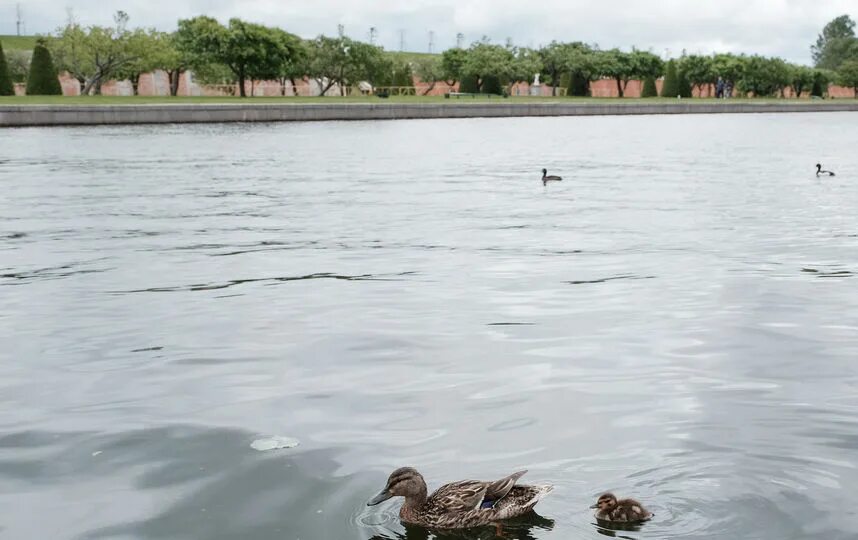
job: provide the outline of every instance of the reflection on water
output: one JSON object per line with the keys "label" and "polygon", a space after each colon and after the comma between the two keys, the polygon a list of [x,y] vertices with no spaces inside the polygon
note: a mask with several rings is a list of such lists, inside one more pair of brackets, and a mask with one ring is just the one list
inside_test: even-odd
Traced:
{"label": "reflection on water", "polygon": [[[858,528],[858,459],[858,296],[852,278],[858,263],[857,131],[853,112],[824,114],[502,119],[298,124],[161,126],[6,130],[0,152],[0,528],[3,538],[397,539],[432,538],[655,538],[854,539]],[[550,482],[557,488],[523,521],[461,533],[435,532],[400,524],[397,502],[365,507],[391,469],[416,466],[434,486],[460,478],[491,478],[526,467],[528,483]],[[609,489],[640,500],[657,515],[637,531],[594,523],[589,504]],[[281,435],[302,441],[299,447],[260,452],[251,443]],[[813,176],[817,161],[835,164],[840,176],[825,180]],[[564,183],[542,187],[541,168],[558,171]]]}
{"label": "reflection on water", "polygon": [[388,534],[380,534],[372,536],[369,540],[480,540],[497,539],[520,540],[534,540],[539,537],[537,533],[541,531],[551,531],[554,527],[554,520],[546,518],[533,511],[526,515],[500,523],[495,526],[458,530],[432,530],[409,524],[402,524],[404,532],[397,532],[393,531]]}

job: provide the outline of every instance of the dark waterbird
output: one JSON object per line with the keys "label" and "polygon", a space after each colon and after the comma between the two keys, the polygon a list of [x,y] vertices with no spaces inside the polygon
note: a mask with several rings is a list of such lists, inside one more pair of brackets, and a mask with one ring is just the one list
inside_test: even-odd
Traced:
{"label": "dark waterbird", "polygon": [[822,176],[835,176],[835,173],[831,171],[825,170],[823,170],[821,164],[817,163],[816,166],[817,169],[816,174],[817,177]]}
{"label": "dark waterbird", "polygon": [[562,177],[554,175],[547,175],[547,169],[543,168],[542,171],[543,175],[542,177],[543,185],[548,185],[546,184],[550,181],[562,181]]}
{"label": "dark waterbird", "polygon": [[527,472],[520,471],[493,482],[466,480],[443,485],[428,496],[426,484],[421,474],[411,467],[404,467],[394,471],[390,476],[383,490],[368,502],[368,506],[376,505],[393,497],[400,496],[406,498],[398,514],[403,522],[437,529],[456,529],[478,527],[521,516],[531,511],[537,502],[553,490],[552,485],[516,485],[517,480]]}

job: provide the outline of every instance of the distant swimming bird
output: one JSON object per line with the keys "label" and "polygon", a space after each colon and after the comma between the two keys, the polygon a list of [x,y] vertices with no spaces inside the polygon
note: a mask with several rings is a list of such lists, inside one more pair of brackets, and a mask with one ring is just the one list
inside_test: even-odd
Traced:
{"label": "distant swimming bird", "polygon": [[426,484],[422,476],[414,468],[404,467],[396,470],[391,474],[383,490],[368,502],[369,507],[396,496],[406,498],[399,512],[401,521],[432,528],[451,529],[477,527],[520,516],[527,513],[545,496],[553,490],[552,485],[516,485],[517,480],[527,472],[520,471],[493,482],[466,480],[443,485],[428,497]]}
{"label": "distant swimming bird", "polygon": [[548,185],[546,184],[550,181],[562,181],[562,178],[560,176],[552,175],[547,175],[547,169],[544,168],[542,169],[543,175],[542,177],[543,185]]}
{"label": "distant swimming bird", "polygon": [[822,175],[833,176],[835,176],[835,173],[831,171],[823,170],[821,164],[817,163],[816,166],[817,167],[816,176],[818,177]]}
{"label": "distant swimming bird", "polygon": [[618,500],[612,493],[605,493],[599,497],[597,503],[589,508],[599,510],[594,514],[597,519],[613,522],[639,522],[648,520],[654,515],[644,508],[642,504],[633,499],[622,499]]}

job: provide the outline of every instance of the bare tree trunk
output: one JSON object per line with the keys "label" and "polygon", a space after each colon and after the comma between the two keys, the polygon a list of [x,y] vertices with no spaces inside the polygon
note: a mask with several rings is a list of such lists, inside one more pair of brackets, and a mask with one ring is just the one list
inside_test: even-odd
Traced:
{"label": "bare tree trunk", "polygon": [[167,71],[170,87],[170,95],[174,97],[177,96],[181,75],[183,71],[179,69],[174,70],[169,70]]}
{"label": "bare tree trunk", "polygon": [[132,84],[132,95],[139,95],[139,81],[140,75],[138,72],[137,74],[133,74],[130,76],[130,80]]}
{"label": "bare tree trunk", "polygon": [[618,92],[618,97],[623,99],[624,95],[624,88],[622,84],[622,80],[618,77],[616,80]]}
{"label": "bare tree trunk", "polygon": [[240,69],[238,75],[239,93],[240,97],[246,97],[245,84],[245,74],[243,69]]}
{"label": "bare tree trunk", "polygon": [[433,81],[430,85],[421,95],[425,96],[429,94],[434,88],[437,83],[437,81]]}

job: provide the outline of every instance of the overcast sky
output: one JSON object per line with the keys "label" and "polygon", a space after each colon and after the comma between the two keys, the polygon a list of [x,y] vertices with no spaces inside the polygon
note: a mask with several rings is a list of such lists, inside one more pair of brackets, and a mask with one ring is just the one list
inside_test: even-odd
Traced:
{"label": "overcast sky", "polygon": [[465,45],[486,35],[498,44],[510,39],[517,45],[538,46],[554,40],[596,43],[603,48],[619,47],[627,50],[633,46],[660,54],[678,55],[684,47],[688,52],[745,52],[780,56],[795,62],[810,63],[809,47],[825,23],[844,12],[858,19],[858,0],[413,0],[173,0],[125,0],[121,2],[97,0],[0,0],[0,34],[16,33],[16,4],[20,2],[27,33],[48,33],[65,22],[70,7],[81,24],[109,24],[116,8],[130,13],[132,26],[153,26],[163,30],[173,30],[178,19],[205,13],[226,22],[231,16],[278,26],[304,37],[336,34],[338,24],[344,25],[346,35],[368,41],[370,27],[377,27],[376,43],[392,50],[399,50],[402,31],[406,50],[428,51],[431,30],[434,34],[435,52],[456,45],[456,34],[463,33]]}

